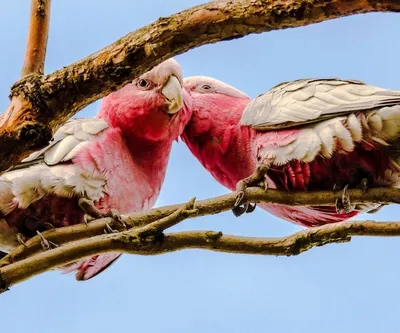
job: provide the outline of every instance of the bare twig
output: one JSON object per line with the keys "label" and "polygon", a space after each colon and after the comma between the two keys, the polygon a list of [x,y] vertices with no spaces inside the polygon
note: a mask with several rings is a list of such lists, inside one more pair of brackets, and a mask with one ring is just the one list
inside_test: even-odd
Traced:
{"label": "bare twig", "polygon": [[156,255],[186,249],[201,249],[229,253],[254,254],[264,255],[287,256],[297,255],[314,247],[321,246],[331,243],[338,243],[351,241],[351,236],[400,236],[400,222],[388,222],[358,221],[332,224],[321,227],[309,228],[286,237],[272,238],[248,237],[224,235],[220,232],[208,231],[192,231],[166,234],[162,241],[140,238],[133,229],[121,233],[97,236],[89,239],[76,241],[6,266],[0,269],[0,286],[5,286],[4,291],[9,286],[14,285],[41,273],[49,270],[101,252],[120,252],[143,255]]}
{"label": "bare twig", "polygon": [[396,0],[268,0],[252,1],[246,0],[236,1],[214,1],[189,9],[166,18],[161,18],[152,24],[131,33],[104,49],[72,65],[46,76],[36,75],[29,75],[14,85],[11,93],[12,101],[4,116],[0,120],[0,170],[5,170],[19,161],[30,153],[47,145],[53,133],[59,126],[85,106],[117,89],[164,60],[199,46],[240,37],[250,34],[301,26],[350,15],[371,12],[400,11],[400,2]]}
{"label": "bare twig", "polygon": [[29,74],[36,73],[43,74],[44,70],[44,66],[48,36],[50,15],[51,0],[31,0],[30,20],[28,33],[26,50],[21,75],[23,77]]}
{"label": "bare twig", "polygon": [[195,198],[193,198],[187,203],[182,205],[174,212],[167,216],[148,224],[138,228],[133,229],[134,234],[141,238],[145,239],[149,237],[149,236],[153,236],[161,233],[165,230],[198,213],[198,210],[194,208]]}
{"label": "bare twig", "polygon": [[[290,193],[273,190],[264,191],[262,188],[247,188],[245,201],[283,204],[292,206],[313,205],[323,206],[324,205],[333,205],[341,193],[336,194],[330,191],[311,192],[305,193],[301,192]],[[122,231],[124,229],[114,223],[110,217],[91,221],[88,226],[81,224],[46,231],[41,234],[48,240],[58,244],[62,244],[102,234],[107,224]],[[155,221],[158,224],[163,224],[163,218],[171,218],[171,214],[176,214],[176,212],[186,204],[181,204],[152,209],[146,212],[127,214],[129,215],[122,215],[123,222],[130,228],[136,228],[148,225]],[[197,201],[194,210],[189,210],[185,209],[185,218],[191,218],[219,213],[231,209],[236,199],[237,193],[233,192],[228,194],[216,197],[210,199]],[[391,188],[376,188],[368,190],[365,194],[360,190],[349,190],[349,194],[353,203],[400,203],[400,190]],[[21,245],[0,261],[0,267],[5,266],[33,255],[42,251],[39,237],[35,237],[26,241],[26,246]]]}

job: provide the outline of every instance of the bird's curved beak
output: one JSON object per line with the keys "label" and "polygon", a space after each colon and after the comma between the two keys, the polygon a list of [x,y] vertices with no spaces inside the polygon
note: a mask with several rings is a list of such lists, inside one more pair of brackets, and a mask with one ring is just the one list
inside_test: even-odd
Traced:
{"label": "bird's curved beak", "polygon": [[168,110],[167,113],[170,114],[174,114],[178,112],[183,106],[183,90],[181,86],[181,84],[176,76],[172,75],[168,80],[167,82],[162,89],[161,92],[164,96],[166,100],[166,105],[168,106]]}

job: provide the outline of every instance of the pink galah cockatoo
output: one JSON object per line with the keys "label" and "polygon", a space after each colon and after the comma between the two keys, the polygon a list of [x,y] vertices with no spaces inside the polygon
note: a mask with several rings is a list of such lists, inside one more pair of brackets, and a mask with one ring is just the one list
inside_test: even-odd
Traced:
{"label": "pink galah cockatoo", "polygon": [[400,187],[400,157],[394,146],[399,145],[400,129],[400,91],[387,90],[367,85],[362,82],[336,79],[305,79],[281,84],[252,100],[244,93],[220,81],[206,77],[192,77],[184,80],[184,86],[191,99],[193,114],[182,136],[189,149],[218,182],[232,190],[239,190],[237,204],[233,211],[237,215],[254,210],[255,206],[240,205],[246,186],[257,185],[288,191],[296,191],[343,189],[343,197],[332,207],[296,207],[274,204],[260,204],[262,208],[283,219],[305,226],[313,226],[343,221],[365,211],[371,212],[378,209],[379,205],[351,205],[347,192],[347,187],[385,186]]}
{"label": "pink galah cockatoo", "polygon": [[[0,250],[8,252],[15,248],[23,238],[29,238],[44,230],[54,227],[60,227],[83,222],[84,214],[78,202],[83,198],[92,201],[97,209],[104,214],[114,210],[124,213],[149,209],[154,205],[162,186],[173,141],[178,139],[191,115],[189,108],[183,108],[182,70],[176,60],[170,59],[155,67],[118,91],[112,93],[103,99],[97,118],[70,120],[56,132],[51,143],[44,149],[32,154],[18,166],[0,177]],[[119,257],[121,253],[104,253],[64,267],[67,272],[77,271],[76,280],[86,280],[94,276],[107,267]]]}

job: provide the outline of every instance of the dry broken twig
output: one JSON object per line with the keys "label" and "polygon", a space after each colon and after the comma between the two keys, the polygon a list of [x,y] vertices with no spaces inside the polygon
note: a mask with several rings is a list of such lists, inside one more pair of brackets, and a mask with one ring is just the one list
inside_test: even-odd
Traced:
{"label": "dry broken twig", "polygon": [[[38,145],[43,146],[51,139],[50,133],[46,133],[46,137],[38,137],[35,128],[35,122],[40,122],[46,109],[38,107],[34,101],[41,100],[40,91],[37,89],[28,96],[23,93],[18,96],[12,92],[10,93],[11,102],[8,108],[0,118],[0,150],[4,150],[5,154],[0,153],[0,168],[0,172],[5,170],[23,158],[23,151],[20,151],[18,146],[13,145],[20,141],[23,145],[21,148],[23,150],[30,146]],[[44,64],[45,60],[49,28],[51,0],[31,0],[30,19],[24,60],[21,72],[22,79],[28,79],[30,75],[42,75],[44,71]],[[13,151],[17,151],[17,156],[13,156]],[[40,144],[38,140],[43,142]],[[4,168],[1,167],[5,163]]]}
{"label": "dry broken twig", "polygon": [[51,0],[32,0],[31,5],[30,18],[26,49],[24,59],[24,61],[21,72],[21,78],[34,73],[43,74],[44,70],[44,66],[48,36],[50,16]]}
{"label": "dry broken twig", "polygon": [[[40,239],[36,237],[27,242],[27,247],[21,246],[1,261],[0,278],[4,288],[56,267],[102,252],[121,252],[145,255],[153,255],[191,248],[205,249],[233,253],[242,253],[272,255],[296,255],[313,247],[333,243],[349,241],[351,235],[378,236],[400,236],[400,222],[375,222],[371,221],[338,223],[316,228],[311,228],[287,237],[277,238],[262,238],[231,236],[223,236],[221,232],[207,231],[194,231],[162,235],[164,230],[188,218],[219,213],[231,209],[235,201],[237,193],[233,192],[226,195],[196,202],[192,199],[189,203],[153,209],[147,212],[123,215],[122,220],[131,228],[122,232],[105,235],[103,233],[106,223],[112,223],[112,219],[101,219],[90,222],[88,226],[83,224],[46,231],[43,235],[49,240],[65,244],[55,249],[45,252],[40,251]],[[248,188],[246,194],[246,200],[254,202],[271,202],[292,205],[333,205],[338,194],[330,192],[289,193],[271,190],[265,191],[258,188]],[[364,196],[362,190],[349,190],[353,203],[375,202],[380,203],[400,203],[400,190],[384,188],[370,189]],[[81,238],[98,235],[87,239]]]}
{"label": "dry broken twig", "polygon": [[14,84],[11,91],[11,103],[0,121],[0,172],[5,170],[18,162],[30,153],[47,145],[55,130],[68,119],[84,107],[127,83],[137,76],[170,57],[177,55],[199,46],[240,37],[250,34],[301,26],[350,15],[371,12],[400,11],[400,2],[396,0],[267,0],[254,1],[246,0],[236,1],[214,1],[181,12],[166,18],[161,18],[152,24],[132,32],[109,46],[86,58],[48,75],[32,74]]}

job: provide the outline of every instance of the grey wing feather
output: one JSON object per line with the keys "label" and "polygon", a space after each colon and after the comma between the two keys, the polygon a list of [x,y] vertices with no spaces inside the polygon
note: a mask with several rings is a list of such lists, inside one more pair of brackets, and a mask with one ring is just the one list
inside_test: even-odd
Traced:
{"label": "grey wing feather", "polygon": [[51,143],[43,149],[33,153],[23,160],[22,160],[20,164],[9,171],[28,167],[40,163],[45,163],[48,165],[53,165],[71,160],[80,149],[92,138],[106,129],[109,125],[104,120],[96,118],[76,118],[68,121],[62,126],[57,131],[53,137]]}
{"label": "grey wing feather", "polygon": [[241,122],[244,125],[248,125],[258,130],[282,129],[317,122],[355,112],[359,112],[371,110],[387,106],[392,106],[400,103],[400,91],[390,90],[367,85],[361,81],[336,79],[303,79],[290,82],[284,82],[274,87],[266,93],[260,95],[247,105],[242,115]]}

